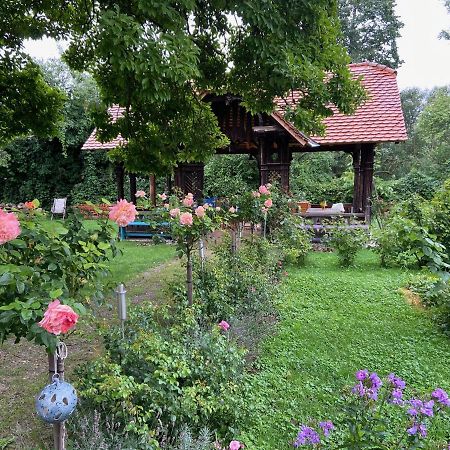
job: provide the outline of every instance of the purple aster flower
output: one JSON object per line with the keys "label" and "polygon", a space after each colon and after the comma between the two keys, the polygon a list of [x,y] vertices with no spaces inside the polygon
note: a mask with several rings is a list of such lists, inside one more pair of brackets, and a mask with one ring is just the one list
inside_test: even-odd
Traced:
{"label": "purple aster flower", "polygon": [[393,390],[391,394],[391,403],[399,405],[403,405],[403,399],[402,401],[403,395],[403,391],[399,388],[397,388]]}
{"label": "purple aster flower", "polygon": [[418,428],[419,430],[419,434],[420,432],[421,436],[425,438],[427,435],[427,429],[425,424],[421,423]]}
{"label": "purple aster flower", "polygon": [[409,415],[413,416],[417,416],[419,413],[420,408],[422,408],[423,404],[423,402],[419,399],[411,399],[409,402],[411,406],[411,408],[407,411]]}
{"label": "purple aster flower", "polygon": [[298,434],[295,442],[294,443],[294,447],[298,447],[301,445],[305,445],[312,444],[312,445],[320,443],[320,437],[318,433],[312,428],[304,425],[302,425]]}
{"label": "purple aster flower", "polygon": [[381,387],[382,383],[382,382],[377,373],[373,372],[370,376],[370,379],[372,383],[372,389],[378,389]]}
{"label": "purple aster flower", "polygon": [[378,399],[378,389],[374,388],[372,388],[367,390],[367,394],[368,398],[369,398],[375,401]]}
{"label": "purple aster flower", "polygon": [[433,416],[433,412],[434,402],[435,401],[431,400],[427,402],[423,404],[423,405],[420,409],[421,414],[431,417]]}
{"label": "purple aster flower", "polygon": [[401,390],[405,389],[406,385],[405,381],[395,375],[396,374],[391,373],[388,377],[389,382],[397,389],[401,389]]}
{"label": "purple aster flower", "polygon": [[407,433],[411,435],[416,435],[418,431],[418,426],[415,422],[411,427],[407,429]]}
{"label": "purple aster flower", "polygon": [[352,393],[357,394],[362,397],[363,396],[365,395],[366,391],[366,390],[364,387],[362,382],[360,381],[353,387],[352,392]]}
{"label": "purple aster flower", "polygon": [[448,395],[446,391],[440,388],[439,388],[432,392],[431,396],[435,399],[441,404],[445,406],[450,406],[450,400]]}
{"label": "purple aster flower", "polygon": [[328,437],[330,433],[330,431],[334,429],[335,428],[333,423],[331,422],[333,421],[327,420],[329,421],[319,422],[319,425],[322,429],[325,437]]}
{"label": "purple aster flower", "polygon": [[356,379],[356,380],[360,381],[364,381],[369,375],[369,373],[367,369],[363,369],[365,370],[358,370],[355,375]]}

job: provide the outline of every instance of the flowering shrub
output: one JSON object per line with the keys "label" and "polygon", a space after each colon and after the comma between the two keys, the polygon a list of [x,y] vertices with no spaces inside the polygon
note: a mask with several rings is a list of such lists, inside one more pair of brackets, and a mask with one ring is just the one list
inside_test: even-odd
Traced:
{"label": "flowering shrub", "polygon": [[335,223],[333,229],[327,232],[327,241],[337,253],[340,265],[344,267],[347,267],[353,264],[358,251],[362,249],[367,240],[367,236],[366,232],[359,228],[351,228],[342,223]]}
{"label": "flowering shrub", "polygon": [[79,370],[77,388],[85,406],[113,420],[123,430],[140,435],[153,436],[162,442],[171,442],[179,433],[187,422],[196,433],[205,425],[221,439],[231,440],[238,422],[243,398],[243,352],[234,345],[216,324],[207,329],[201,329],[197,323],[193,309],[154,308],[150,304],[130,309],[123,339],[119,327],[108,327],[104,331],[106,354],[102,357],[86,364]]}
{"label": "flowering shrub", "polygon": [[[20,223],[21,233],[16,239],[12,239],[18,230],[15,222],[13,233],[9,233],[8,241],[0,246],[0,342],[11,335],[18,339],[24,337],[46,346],[51,352],[56,346],[56,337],[37,325],[50,302],[58,298],[80,315],[84,312],[86,304],[93,300],[100,300],[105,287],[102,279],[108,272],[107,261],[115,255],[116,249],[113,237],[115,230],[111,224],[102,220],[96,229],[87,229],[76,215],[64,221],[64,225],[60,222],[47,220],[43,214],[35,209],[32,214],[21,212],[14,213]],[[5,215],[1,215],[0,222],[5,219]]]}
{"label": "flowering shrub", "polygon": [[[406,382],[394,374],[390,374],[383,381],[376,372],[370,373],[365,369],[356,371],[355,384],[345,399],[344,413],[334,423],[330,421],[319,422],[318,427],[314,424],[302,424],[299,432],[293,443],[293,447],[302,447],[334,449],[344,448],[350,450],[355,450],[364,448],[408,450],[423,448],[428,436],[428,430],[436,417],[448,414],[450,407],[450,400],[447,392],[440,388],[433,390],[430,394],[420,397],[405,398]],[[441,447],[435,446],[426,448],[444,448],[444,442]]]}

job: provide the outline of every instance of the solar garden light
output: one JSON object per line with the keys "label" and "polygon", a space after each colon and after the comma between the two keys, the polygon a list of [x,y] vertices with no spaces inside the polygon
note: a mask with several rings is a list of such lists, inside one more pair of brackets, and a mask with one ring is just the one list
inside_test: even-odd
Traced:
{"label": "solar garden light", "polygon": [[205,256],[205,248],[204,241],[201,237],[201,239],[199,239],[199,255],[201,263],[201,267],[203,271],[204,268]]}
{"label": "solar garden light", "polygon": [[127,319],[127,314],[126,291],[123,283],[119,284],[115,292],[116,292],[118,303],[118,312],[119,318],[121,322],[122,331],[122,335],[124,335],[124,323]]}

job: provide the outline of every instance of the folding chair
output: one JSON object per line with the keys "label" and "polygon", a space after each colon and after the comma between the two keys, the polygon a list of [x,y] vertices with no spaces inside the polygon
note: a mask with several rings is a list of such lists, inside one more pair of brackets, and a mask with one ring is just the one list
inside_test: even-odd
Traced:
{"label": "folding chair", "polygon": [[58,214],[62,215],[62,218],[65,219],[67,198],[55,198],[53,202],[53,207],[52,205],[51,212],[52,214],[51,219],[53,219],[53,216]]}

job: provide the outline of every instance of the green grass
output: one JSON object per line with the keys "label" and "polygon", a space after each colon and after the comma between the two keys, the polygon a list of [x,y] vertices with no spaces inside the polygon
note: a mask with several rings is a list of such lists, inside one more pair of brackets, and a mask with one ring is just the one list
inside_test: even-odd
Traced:
{"label": "green grass", "polygon": [[147,271],[175,256],[175,246],[163,244],[155,245],[142,242],[124,241],[117,244],[123,254],[112,260],[110,264],[111,274],[111,281],[119,283],[128,281],[135,277],[142,272]]}
{"label": "green grass", "polygon": [[[250,450],[279,450],[292,448],[290,443],[295,437],[297,429],[292,420],[306,421],[311,417],[323,420],[333,418],[337,400],[344,386],[353,383],[354,372],[361,367],[386,375],[394,371],[420,392],[427,392],[436,387],[450,388],[450,345],[448,337],[440,333],[426,311],[408,304],[399,289],[409,274],[398,270],[380,268],[376,256],[365,251],[357,261],[359,267],[348,269],[337,268],[337,257],[332,254],[313,254],[306,268],[290,269],[280,309],[281,318],[276,335],[267,341],[259,361],[258,372],[250,377],[250,391],[247,400],[249,422],[241,438]],[[450,429],[450,420],[434,432],[441,437]]]}

